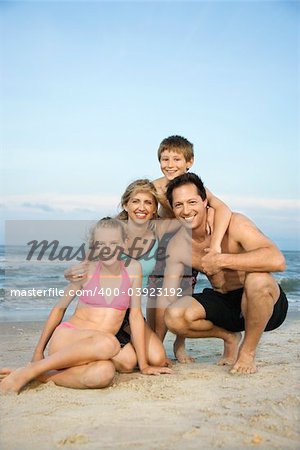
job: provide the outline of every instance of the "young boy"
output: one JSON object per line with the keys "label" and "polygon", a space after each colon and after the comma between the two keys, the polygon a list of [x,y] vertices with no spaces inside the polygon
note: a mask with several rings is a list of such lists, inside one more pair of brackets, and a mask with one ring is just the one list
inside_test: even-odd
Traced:
{"label": "young boy", "polygon": [[[173,218],[174,214],[166,198],[167,183],[176,177],[185,173],[191,168],[194,162],[194,157],[193,144],[183,137],[175,135],[164,139],[161,143],[158,150],[158,157],[160,164],[161,170],[164,176],[153,181],[160,198],[161,207],[159,211],[159,216],[163,218]],[[214,209],[215,219],[215,225],[212,231],[211,245],[210,248],[221,253],[221,243],[230,221],[231,215],[231,211],[221,200],[216,197],[206,188],[206,192],[209,206]],[[207,220],[210,222],[210,218]]]}

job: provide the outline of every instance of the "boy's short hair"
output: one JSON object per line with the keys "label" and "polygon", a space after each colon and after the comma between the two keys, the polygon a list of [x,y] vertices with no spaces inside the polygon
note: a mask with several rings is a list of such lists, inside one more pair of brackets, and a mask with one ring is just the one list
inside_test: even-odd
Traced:
{"label": "boy's short hair", "polygon": [[163,139],[158,149],[158,158],[160,162],[162,152],[166,150],[173,151],[177,152],[182,154],[187,162],[191,161],[194,157],[194,155],[193,144],[183,137],[181,136],[176,135]]}
{"label": "boy's short hair", "polygon": [[197,189],[197,191],[199,195],[203,201],[207,198],[206,194],[206,190],[204,185],[200,177],[199,177],[194,173],[186,173],[184,174],[179,176],[175,178],[168,183],[167,188],[166,196],[168,201],[172,208],[173,200],[173,191],[174,189],[184,185],[191,184],[195,185]]}

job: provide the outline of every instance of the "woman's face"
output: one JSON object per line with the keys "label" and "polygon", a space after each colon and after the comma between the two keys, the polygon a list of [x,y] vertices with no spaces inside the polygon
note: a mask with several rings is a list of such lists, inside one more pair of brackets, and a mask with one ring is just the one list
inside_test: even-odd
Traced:
{"label": "woman's face", "polygon": [[146,222],[152,219],[157,210],[156,203],[154,198],[152,194],[148,192],[137,192],[132,194],[124,208],[127,212],[130,219],[137,223],[141,224]]}

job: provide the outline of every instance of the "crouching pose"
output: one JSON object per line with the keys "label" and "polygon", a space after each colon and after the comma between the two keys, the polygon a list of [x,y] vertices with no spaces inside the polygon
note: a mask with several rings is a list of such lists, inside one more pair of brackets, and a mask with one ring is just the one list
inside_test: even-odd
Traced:
{"label": "crouching pose", "polygon": [[[233,213],[227,230],[221,244],[222,254],[210,249],[211,237],[206,231],[207,211],[207,202],[205,189],[201,180],[197,175],[191,173],[179,176],[170,182],[167,189],[167,197],[176,217],[184,225],[171,240],[167,249],[168,256],[164,282],[164,291],[177,288],[185,264],[189,265],[201,272],[205,273],[213,287],[205,289],[201,293],[179,299],[163,298],[157,311],[156,330],[159,337],[164,338],[167,327],[177,335],[193,338],[201,338],[214,337],[223,339],[225,348],[220,364],[233,365],[231,373],[256,373],[255,357],[256,349],[263,332],[272,330],[279,327],[285,319],[288,307],[286,296],[270,272],[284,271],[285,265],[284,257],[272,241],[262,234],[250,220],[241,214]],[[241,331],[245,331],[244,338],[240,345]]]}
{"label": "crouching pose", "polygon": [[[165,366],[166,356],[162,344],[153,331],[146,326],[141,310],[139,293],[141,289],[142,273],[140,263],[132,259],[123,260],[119,257],[125,238],[123,225],[115,219],[104,218],[97,223],[93,231],[92,238],[95,248],[99,249],[98,257],[89,262],[87,280],[70,284],[66,289],[63,299],[52,310],[46,323],[34,353],[32,361],[27,366],[14,370],[4,368],[0,372],[4,377],[0,385],[0,390],[4,392],[9,391],[19,392],[29,381],[36,379],[46,382],[52,380],[55,384],[71,388],[103,388],[111,383],[116,370],[123,372],[130,372],[138,365],[142,374],[153,375],[172,372]],[[80,289],[81,294],[75,311],[68,321],[61,322],[67,308]],[[125,331],[119,332],[126,312],[130,306],[129,323],[131,331],[131,338]],[[44,357],[44,351],[48,344],[48,356]]]}

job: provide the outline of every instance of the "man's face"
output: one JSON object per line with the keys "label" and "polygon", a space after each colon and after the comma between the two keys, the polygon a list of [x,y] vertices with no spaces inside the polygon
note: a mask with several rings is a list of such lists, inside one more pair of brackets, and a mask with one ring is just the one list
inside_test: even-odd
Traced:
{"label": "man's face", "polygon": [[206,223],[206,212],[207,200],[203,201],[199,194],[195,185],[193,184],[187,184],[178,187],[173,190],[173,206],[172,204],[173,211],[177,219],[186,227],[190,229],[194,229]]}

